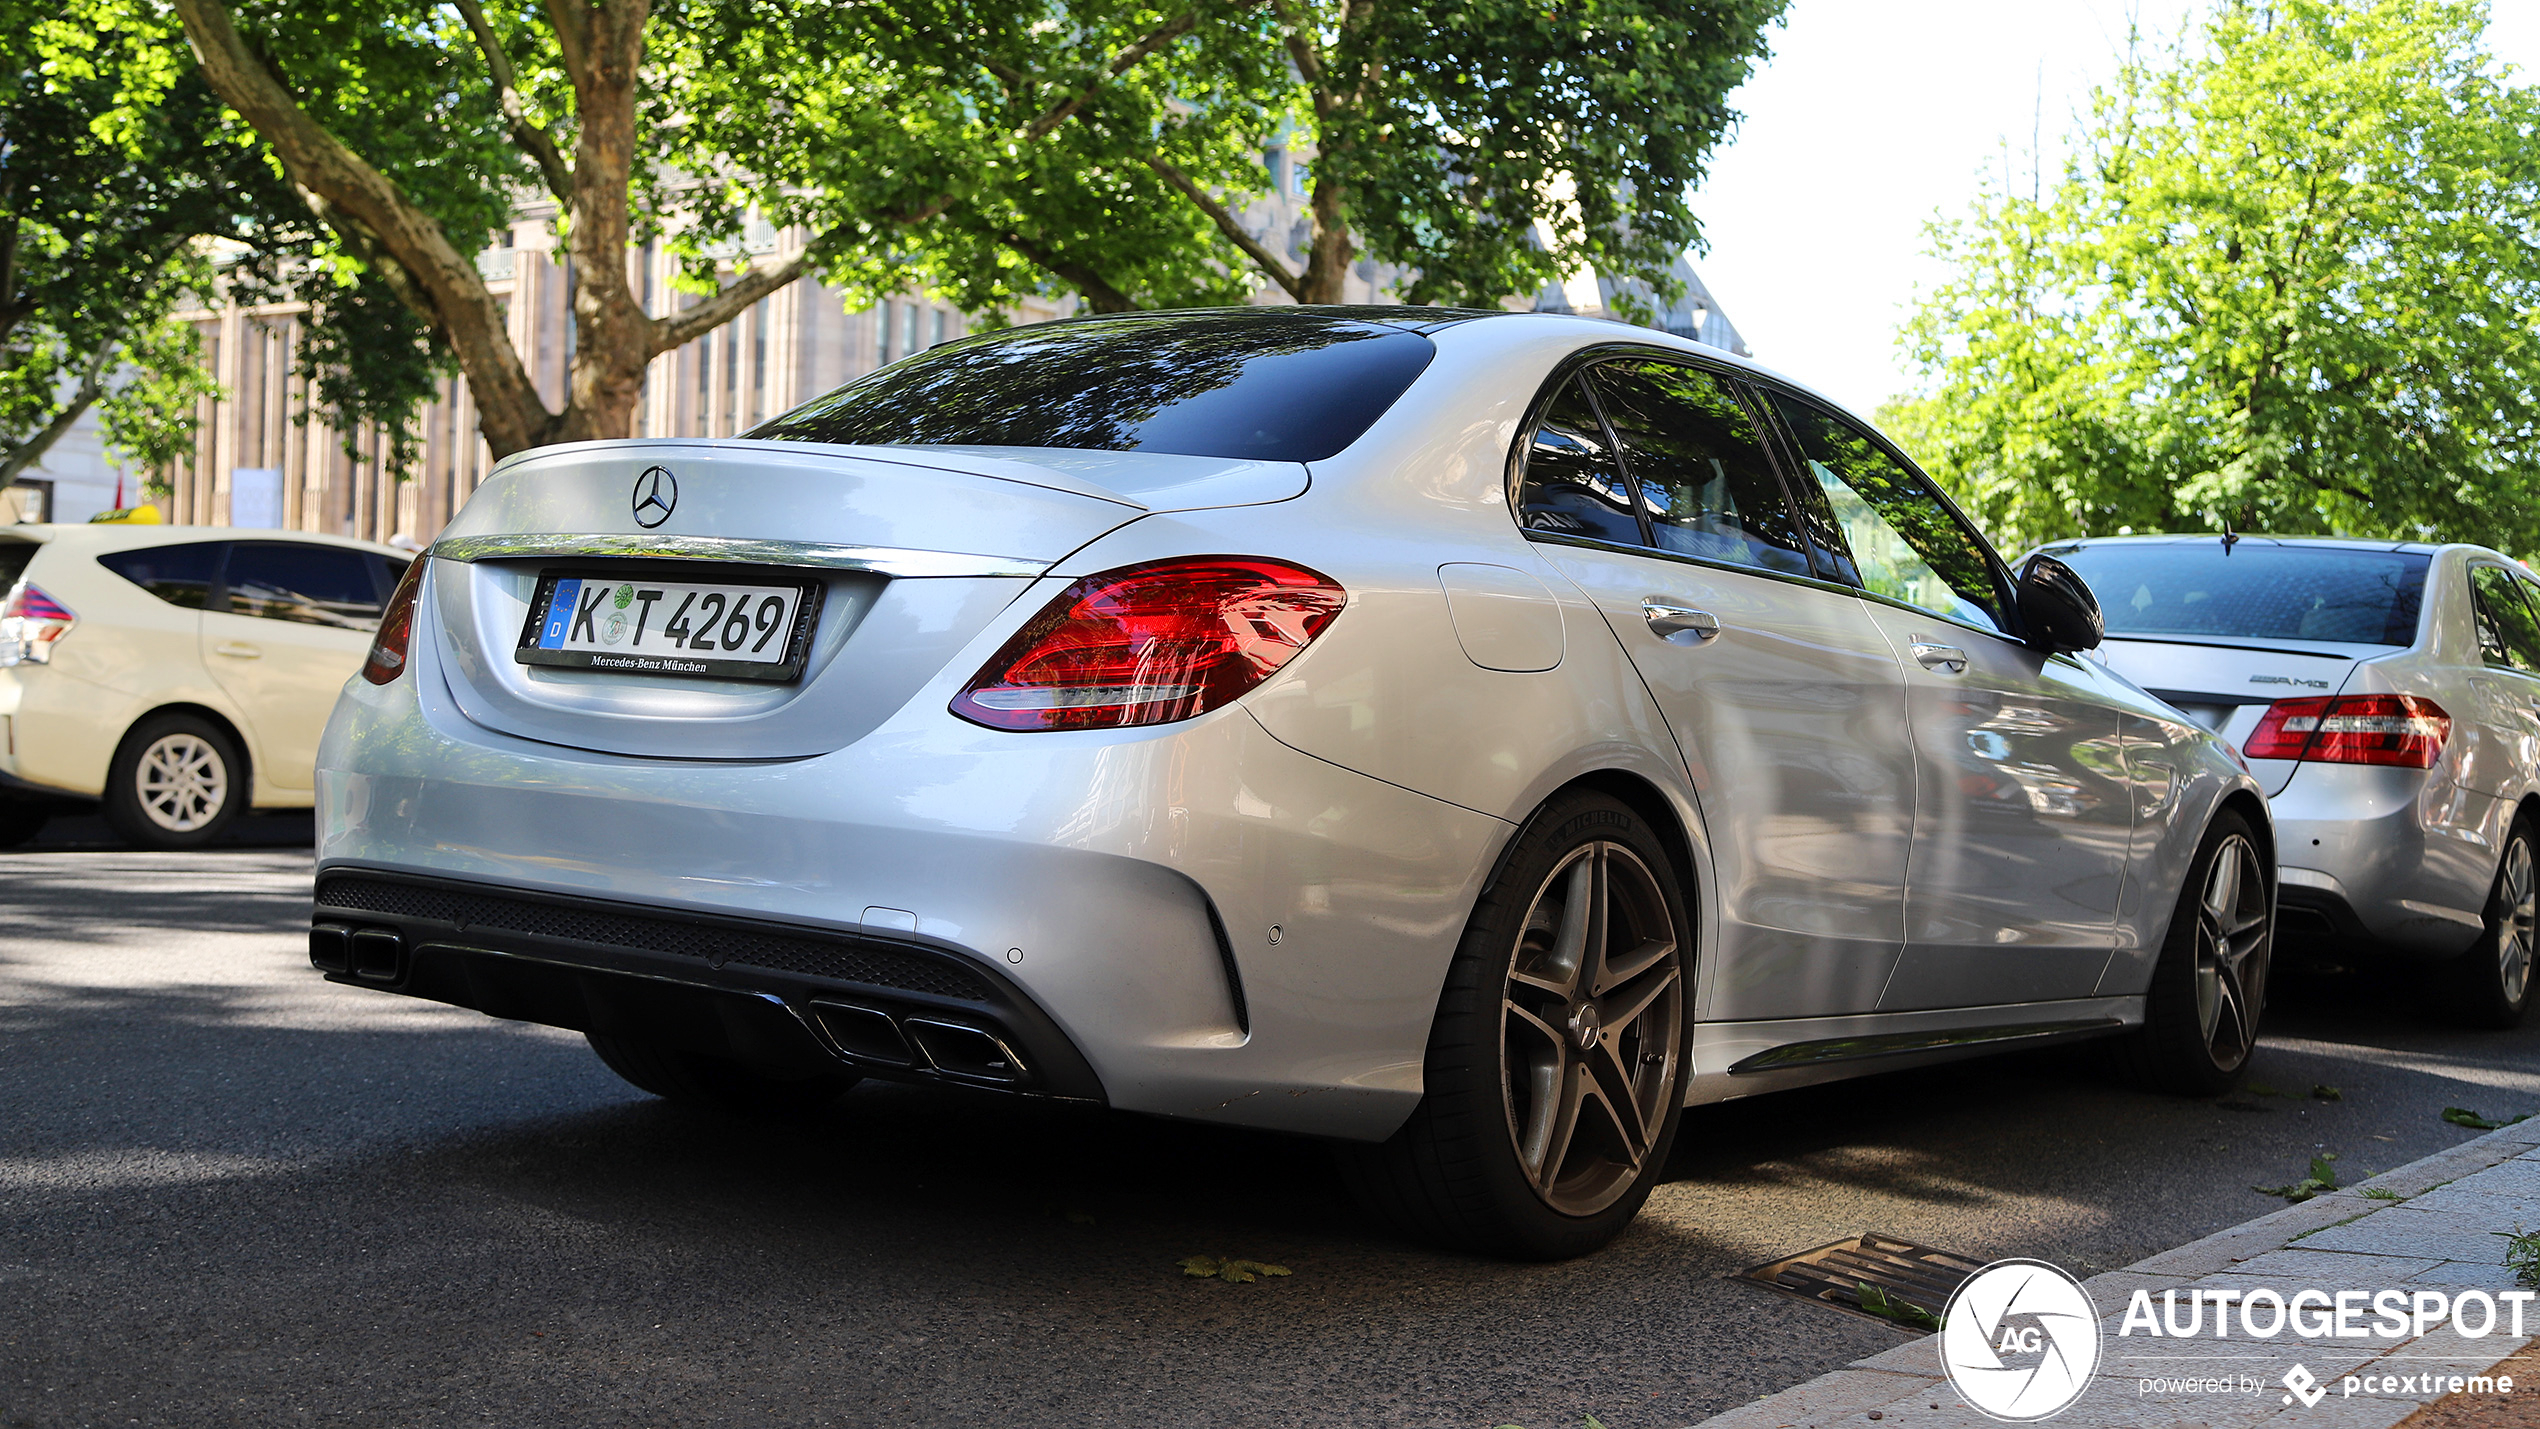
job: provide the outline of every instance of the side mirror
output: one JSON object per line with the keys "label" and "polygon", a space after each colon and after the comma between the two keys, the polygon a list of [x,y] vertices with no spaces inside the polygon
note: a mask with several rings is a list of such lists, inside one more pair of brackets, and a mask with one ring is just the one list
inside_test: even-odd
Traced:
{"label": "side mirror", "polygon": [[2069,566],[2054,557],[2040,554],[2027,559],[2015,575],[2015,602],[2030,645],[2050,651],[2080,651],[2098,647],[2106,636],[2101,606],[2085,580]]}

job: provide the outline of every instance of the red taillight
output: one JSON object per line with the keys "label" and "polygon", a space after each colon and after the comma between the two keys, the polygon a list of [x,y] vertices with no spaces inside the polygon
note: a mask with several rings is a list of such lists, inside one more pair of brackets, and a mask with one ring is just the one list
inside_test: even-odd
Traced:
{"label": "red taillight", "polygon": [[32,584],[21,581],[0,604],[0,668],[22,662],[48,663],[55,644],[72,630],[78,621],[74,613]]}
{"label": "red taillight", "polygon": [[409,565],[394,590],[385,609],[373,643],[361,671],[363,678],[375,685],[384,685],[396,680],[406,666],[414,609],[419,583],[429,558],[419,555]]}
{"label": "red taillight", "polygon": [[977,723],[1009,731],[1143,727],[1191,718],[1240,697],[1298,654],[1343,607],[1346,591],[1318,573],[1282,562],[1248,557],[1201,557],[1151,563],[1082,578],[1059,595],[999,651],[951,703],[952,712]]}
{"label": "red taillight", "polygon": [[2252,759],[2296,759],[2332,763],[2430,768],[2440,756],[2452,723],[2446,711],[2431,699],[2403,694],[2297,698],[2274,702],[2244,747]]}

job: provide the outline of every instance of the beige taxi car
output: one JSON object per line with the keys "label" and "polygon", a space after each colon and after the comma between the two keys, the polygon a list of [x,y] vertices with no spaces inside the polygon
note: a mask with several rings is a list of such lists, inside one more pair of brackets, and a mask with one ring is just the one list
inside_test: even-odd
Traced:
{"label": "beige taxi car", "polygon": [[361,664],[382,610],[411,557],[385,546],[310,533],[201,527],[28,524],[0,530],[0,847],[27,842],[55,813],[97,806],[119,835],[136,846],[177,849],[209,842],[243,810],[310,806],[316,746],[342,685]]}

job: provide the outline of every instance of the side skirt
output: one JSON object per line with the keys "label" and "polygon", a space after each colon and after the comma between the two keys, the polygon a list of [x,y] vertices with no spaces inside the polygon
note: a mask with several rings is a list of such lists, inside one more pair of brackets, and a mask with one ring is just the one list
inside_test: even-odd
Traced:
{"label": "side skirt", "polygon": [[1752,1022],[1696,1024],[1693,1034],[1693,1077],[1688,1081],[1686,1105],[1701,1105],[1766,1092],[2060,1042],[2112,1035],[2143,1023],[2144,998],[2124,996],[1972,1008]]}

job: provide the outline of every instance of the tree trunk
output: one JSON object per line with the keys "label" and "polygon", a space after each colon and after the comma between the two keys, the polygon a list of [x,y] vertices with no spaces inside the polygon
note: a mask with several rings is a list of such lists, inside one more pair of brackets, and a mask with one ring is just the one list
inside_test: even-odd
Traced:
{"label": "tree trunk", "polygon": [[656,350],[654,324],[630,286],[628,273],[629,201],[634,158],[639,80],[650,0],[548,0],[547,6],[574,89],[578,131],[573,162],[568,237],[577,282],[571,299],[577,327],[567,408],[554,425],[553,441],[572,441],[630,436],[645,369]]}
{"label": "tree trunk", "polygon": [[[508,334],[500,305],[468,255],[460,254],[437,223],[384,175],[308,116],[238,35],[222,0],[174,0],[210,87],[259,130],[316,214],[372,260],[402,298],[432,325],[457,359],[478,410],[481,433],[498,459],[541,444],[629,436],[646,367],[653,356],[701,337],[808,270],[805,256],[751,266],[714,296],[666,320],[645,315],[628,278],[629,201],[648,0],[547,0],[575,92],[579,133],[569,174],[543,134],[520,122],[514,133],[551,183],[567,179],[568,250],[577,279],[573,305],[577,336],[564,411],[549,411]],[[492,32],[472,23],[503,88],[509,85],[508,65],[491,46]]]}
{"label": "tree trunk", "polygon": [[276,153],[295,186],[321,202],[311,205],[338,230],[350,225],[357,248],[371,248],[407,278],[402,292],[450,345],[468,379],[484,436],[498,458],[550,440],[553,415],[547,411],[506,330],[501,309],[468,255],[460,254],[432,218],[406,198],[397,186],[309,116],[243,42],[220,0],[174,0],[209,86],[254,126]]}

